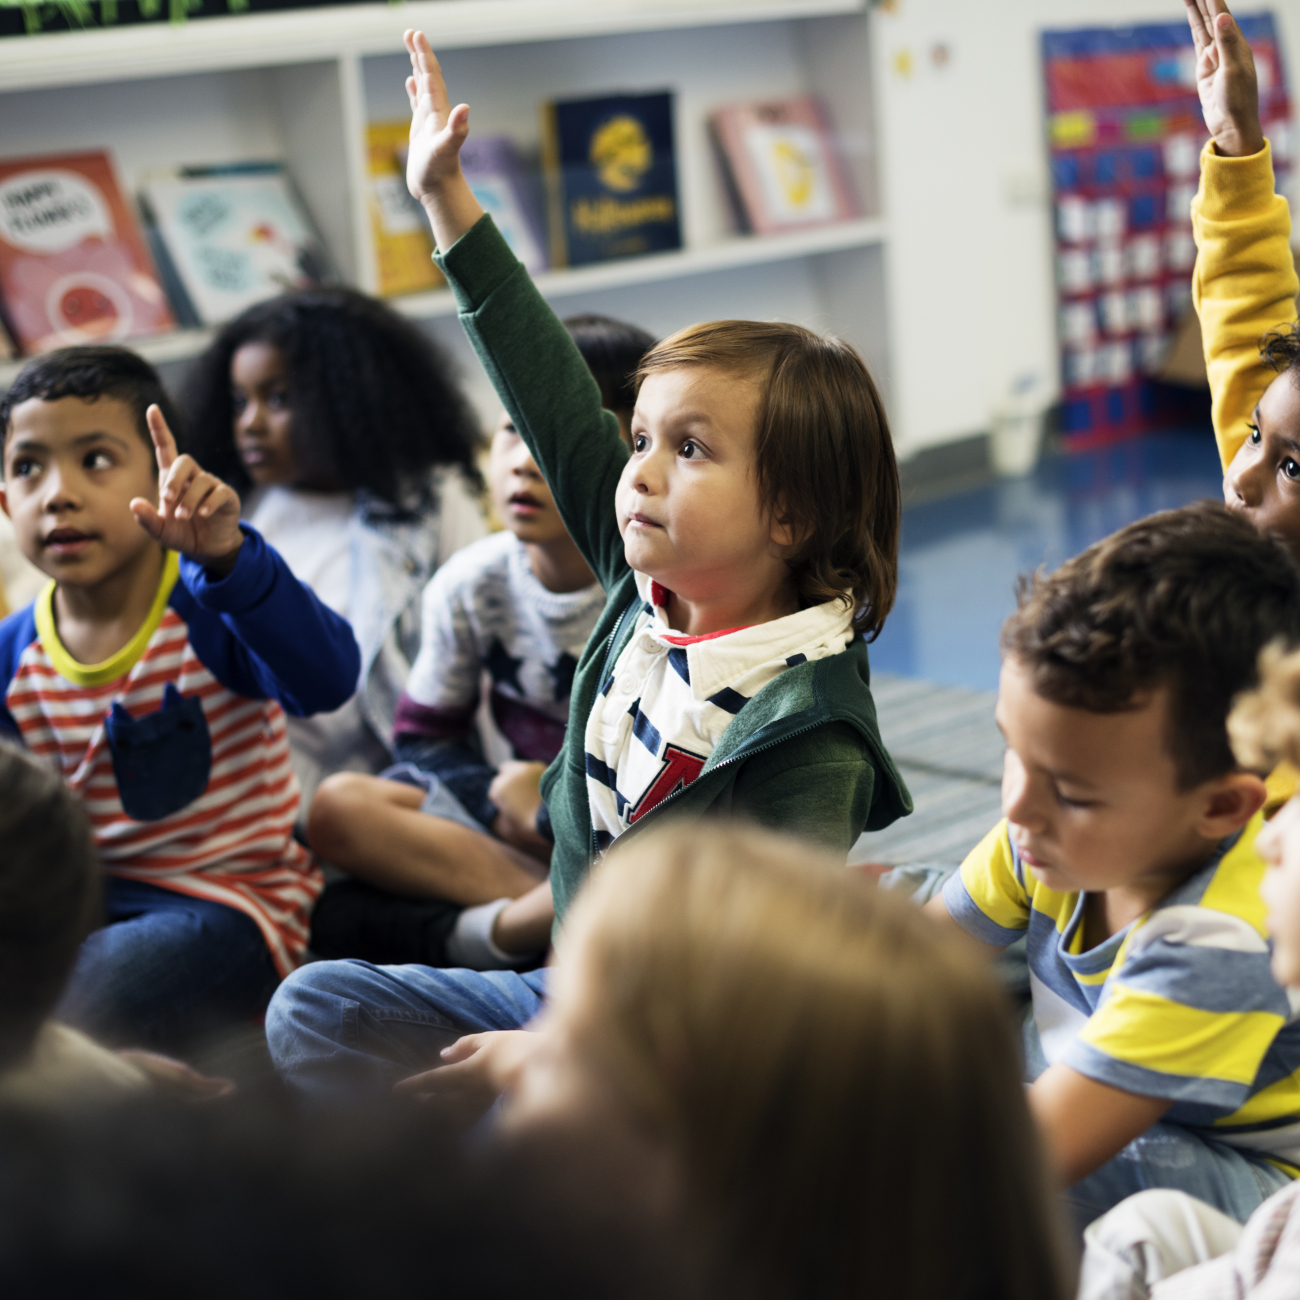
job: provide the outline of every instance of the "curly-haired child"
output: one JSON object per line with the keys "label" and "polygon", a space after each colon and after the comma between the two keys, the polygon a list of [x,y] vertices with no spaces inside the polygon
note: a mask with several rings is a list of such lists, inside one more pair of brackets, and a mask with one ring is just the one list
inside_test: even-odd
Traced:
{"label": "curly-haired child", "polygon": [[448,360],[424,333],[385,304],[350,289],[328,288],[297,291],[254,306],[226,325],[189,374],[183,398],[191,448],[198,459],[242,494],[246,518],[283,556],[294,574],[351,624],[362,650],[362,669],[356,695],[340,709],[319,717],[291,720],[290,738],[306,810],[319,780],[337,770],[376,772],[392,761],[389,749],[396,704],[420,645],[420,595],[434,572],[452,553],[487,531],[477,500],[477,418],[454,381]]}

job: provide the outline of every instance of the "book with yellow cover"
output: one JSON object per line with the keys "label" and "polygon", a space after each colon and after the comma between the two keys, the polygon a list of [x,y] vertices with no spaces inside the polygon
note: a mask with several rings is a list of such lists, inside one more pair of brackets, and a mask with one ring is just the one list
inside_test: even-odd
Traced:
{"label": "book with yellow cover", "polygon": [[409,139],[410,120],[369,122],[367,134],[368,156],[368,203],[378,271],[378,291],[381,296],[393,296],[423,291],[441,286],[444,280],[432,260],[433,241],[422,211],[407,190],[403,162]]}

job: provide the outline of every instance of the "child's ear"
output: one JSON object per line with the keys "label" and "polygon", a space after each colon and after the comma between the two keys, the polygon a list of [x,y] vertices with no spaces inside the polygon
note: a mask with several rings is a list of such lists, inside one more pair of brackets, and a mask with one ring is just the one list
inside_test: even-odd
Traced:
{"label": "child's ear", "polygon": [[1196,829],[1206,838],[1218,840],[1242,828],[1265,803],[1267,794],[1264,781],[1256,774],[1236,770],[1207,783],[1201,819]]}

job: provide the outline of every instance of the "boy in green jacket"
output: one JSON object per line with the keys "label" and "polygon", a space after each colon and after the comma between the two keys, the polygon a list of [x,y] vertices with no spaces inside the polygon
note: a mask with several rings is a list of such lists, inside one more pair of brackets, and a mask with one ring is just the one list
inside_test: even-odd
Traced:
{"label": "boy in green jacket", "polygon": [[[883,827],[910,810],[910,798],[880,739],[870,692],[866,639],[879,631],[895,597],[900,501],[898,474],[884,411],[863,361],[850,347],[791,325],[724,321],[690,327],[662,342],[643,361],[629,453],[579,352],[471,193],[460,170],[459,151],[468,133],[468,108],[450,109],[440,69],[423,34],[407,32],[413,120],[407,182],[430,216],[444,272],[458,299],[462,324],[553,492],[567,528],[607,593],[607,604],[576,670],[565,748],[543,778],[542,791],[554,838],[550,880],[535,893],[495,911],[483,946],[499,954],[537,952],[579,888],[594,855],[667,816],[736,815],[847,850],[863,830]],[[267,1016],[268,1042],[281,1073],[303,1091],[335,1091],[343,1081],[373,1089],[430,1066],[438,1048],[461,1031],[514,1031],[534,1015],[544,992],[544,973],[450,971],[335,962],[314,964],[281,986]],[[442,1053],[455,1067],[405,1080],[412,1092],[459,1093],[481,1106],[502,1087],[530,1036],[476,1032]]]}

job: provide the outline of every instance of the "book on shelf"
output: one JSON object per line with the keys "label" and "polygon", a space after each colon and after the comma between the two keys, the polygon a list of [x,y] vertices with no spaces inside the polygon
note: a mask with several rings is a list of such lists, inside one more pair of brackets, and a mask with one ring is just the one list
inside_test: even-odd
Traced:
{"label": "book on shelf", "polygon": [[160,270],[181,322],[188,326],[220,325],[255,303],[287,290],[331,282],[336,278],[323,246],[282,162],[249,162],[222,166],[173,168],[148,174],[141,185],[140,204]]}
{"label": "book on shelf", "polygon": [[368,203],[377,267],[379,295],[392,296],[430,290],[445,282],[432,259],[434,245],[425,212],[408,191],[405,176],[405,164],[410,128],[410,118],[392,121],[369,122],[367,130],[368,164]]}
{"label": "book on shelf", "polygon": [[103,150],[0,161],[0,291],[5,319],[17,346],[26,354],[74,344],[119,342],[169,330],[176,324],[134,217],[118,185],[110,157]]}
{"label": "book on shelf", "polygon": [[524,166],[512,141],[504,136],[471,136],[461,148],[460,161],[466,180],[482,207],[492,218],[516,255],[531,274],[547,269],[546,243],[535,184]]}
{"label": "book on shelf", "polygon": [[552,264],[579,265],[675,249],[682,245],[674,140],[674,98],[671,92],[554,101],[544,106],[543,158],[549,189]]}
{"label": "book on shelf", "polygon": [[771,234],[848,220],[860,213],[822,103],[813,96],[800,97],[734,104],[717,109],[710,116],[709,124],[739,229],[744,233]]}

